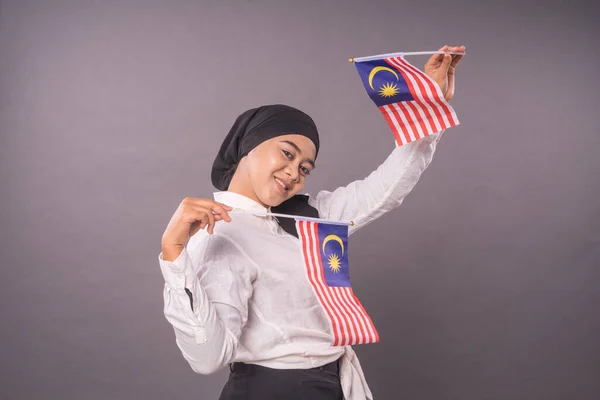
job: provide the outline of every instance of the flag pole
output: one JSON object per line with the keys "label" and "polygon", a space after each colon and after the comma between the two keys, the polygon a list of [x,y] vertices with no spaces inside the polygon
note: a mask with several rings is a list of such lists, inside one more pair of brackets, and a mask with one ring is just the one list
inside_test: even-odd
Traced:
{"label": "flag pole", "polygon": [[357,62],[361,62],[375,60],[385,58],[398,57],[402,57],[408,55],[418,55],[441,54],[446,54],[463,55],[466,53],[462,52],[454,52],[432,51],[421,51],[419,52],[402,52],[382,54],[372,56],[364,57],[350,58],[348,61],[352,63]]}
{"label": "flag pole", "polygon": [[329,224],[338,225],[354,226],[354,221],[347,221],[331,220],[319,218],[315,218],[297,215],[275,213],[255,211],[245,210],[234,210],[227,213],[233,215],[241,215],[243,214],[259,216],[271,216],[278,217],[291,218],[310,221],[312,222],[325,223]]}

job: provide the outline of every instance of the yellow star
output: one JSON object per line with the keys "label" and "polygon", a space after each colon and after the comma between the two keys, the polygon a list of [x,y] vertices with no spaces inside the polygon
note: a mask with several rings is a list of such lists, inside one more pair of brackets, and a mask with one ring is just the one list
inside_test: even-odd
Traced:
{"label": "yellow star", "polygon": [[331,254],[328,260],[329,267],[334,273],[338,273],[341,269],[342,267],[341,265],[341,261],[338,255],[336,254]]}
{"label": "yellow star", "polygon": [[381,87],[379,93],[382,97],[392,97],[398,94],[398,89],[396,85],[391,83],[387,83]]}

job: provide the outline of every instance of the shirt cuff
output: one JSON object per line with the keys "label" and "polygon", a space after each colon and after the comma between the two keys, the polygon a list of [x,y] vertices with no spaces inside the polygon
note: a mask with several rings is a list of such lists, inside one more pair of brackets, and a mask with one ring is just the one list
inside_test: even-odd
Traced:
{"label": "shirt cuff", "polygon": [[190,287],[193,280],[197,278],[193,270],[191,261],[185,248],[174,261],[164,261],[162,251],[158,256],[160,268],[166,285],[173,289],[183,290]]}

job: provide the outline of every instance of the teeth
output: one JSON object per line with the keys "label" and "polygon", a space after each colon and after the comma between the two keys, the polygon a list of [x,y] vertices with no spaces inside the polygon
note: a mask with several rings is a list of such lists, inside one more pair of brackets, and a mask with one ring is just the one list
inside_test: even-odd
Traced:
{"label": "teeth", "polygon": [[287,186],[280,180],[277,178],[275,178],[276,182],[285,190],[287,190]]}

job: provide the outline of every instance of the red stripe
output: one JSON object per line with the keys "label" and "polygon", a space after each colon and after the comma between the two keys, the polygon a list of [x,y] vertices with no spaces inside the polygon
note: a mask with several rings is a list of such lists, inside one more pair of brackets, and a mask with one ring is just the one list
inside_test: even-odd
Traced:
{"label": "red stripe", "polygon": [[301,240],[303,247],[303,252],[309,280],[315,291],[320,302],[325,309],[330,321],[332,325],[332,330],[334,338],[334,346],[338,344],[340,340],[338,333],[338,326],[337,319],[333,317],[330,307],[321,294],[315,281],[311,270],[310,263],[308,258],[309,254],[309,250],[307,248],[307,244],[310,244],[311,242],[307,240],[307,233],[310,234],[306,226],[307,222],[305,221],[299,221]]}

